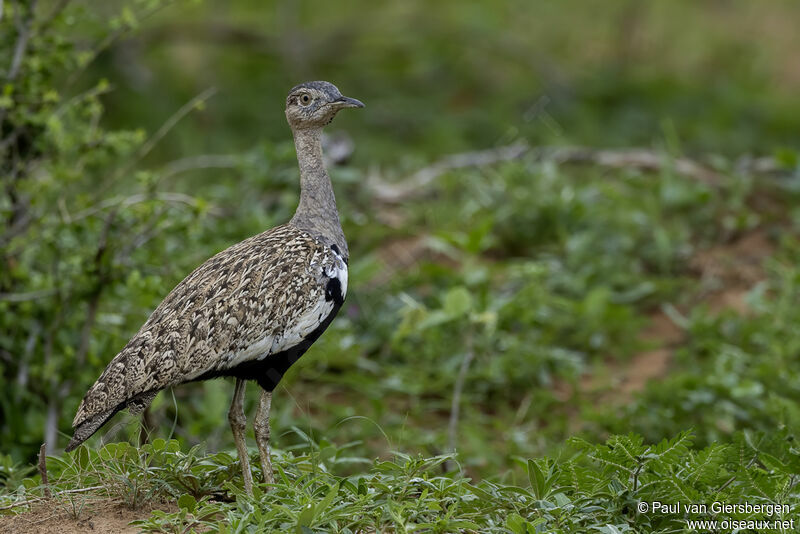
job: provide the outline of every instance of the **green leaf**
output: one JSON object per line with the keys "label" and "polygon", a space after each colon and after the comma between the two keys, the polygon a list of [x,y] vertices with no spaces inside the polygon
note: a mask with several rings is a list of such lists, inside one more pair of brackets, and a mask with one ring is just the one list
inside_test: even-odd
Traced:
{"label": "green leaf", "polygon": [[779,163],[783,168],[792,170],[798,168],[800,165],[800,156],[798,151],[788,148],[780,148],[774,151],[774,157],[777,163]]}
{"label": "green leaf", "polygon": [[456,520],[448,522],[448,526],[452,529],[465,529],[480,530],[482,526],[472,521],[467,520]]}
{"label": "green leaf", "polygon": [[315,507],[313,503],[308,503],[304,505],[300,513],[297,518],[297,529],[298,534],[303,532],[303,527],[308,527],[313,523],[315,516],[316,511]]}
{"label": "green leaf", "polygon": [[320,514],[328,508],[336,497],[338,493],[339,489],[339,482],[333,485],[329,491],[325,496],[320,502],[316,504],[314,514],[314,518],[319,517]]}
{"label": "green leaf", "polygon": [[472,308],[472,296],[468,289],[462,286],[461,286],[450,289],[445,295],[443,305],[443,311],[452,318],[456,318],[467,314]]}
{"label": "green leaf", "polygon": [[546,495],[546,480],[544,475],[536,462],[529,459],[527,463],[527,468],[529,480],[535,496],[537,500],[543,500]]}
{"label": "green leaf", "polygon": [[193,514],[196,509],[197,505],[196,499],[192,496],[188,494],[185,494],[178,498],[178,507],[184,509]]}
{"label": "green leaf", "polygon": [[85,445],[81,445],[74,454],[77,461],[78,465],[81,470],[86,470],[89,464],[89,450]]}
{"label": "green leaf", "polygon": [[515,513],[511,513],[506,517],[505,526],[515,534],[527,534],[527,529],[525,525],[526,521],[519,514]]}

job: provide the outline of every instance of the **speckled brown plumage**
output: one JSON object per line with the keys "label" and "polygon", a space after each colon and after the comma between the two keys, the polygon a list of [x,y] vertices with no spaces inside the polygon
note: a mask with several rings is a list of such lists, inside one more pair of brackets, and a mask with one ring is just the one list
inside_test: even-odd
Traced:
{"label": "speckled brown plumage", "polygon": [[[223,251],[204,263],[173,289],[138,332],[112,361],[83,399],[72,425],[78,428],[93,416],[117,411],[129,403],[142,403],[138,396],[189,381],[209,372],[224,375],[246,361],[266,358],[297,342],[313,330],[314,323],[292,329],[301,317],[320,306],[332,273],[345,268],[344,258],[306,232],[287,224],[250,238]],[[336,305],[332,302],[318,311],[320,323]],[[266,340],[269,346],[252,351]],[[285,336],[300,336],[296,340]]]}
{"label": "speckled brown plumage", "polygon": [[133,414],[143,411],[161,389],[191,381],[223,376],[237,377],[237,387],[229,416],[243,466],[247,491],[252,485],[243,434],[244,415],[240,413],[244,388],[239,386],[241,380],[255,380],[264,388],[255,427],[266,481],[271,481],[268,446],[269,436],[268,418],[271,392],[291,364],[318,338],[339,310],[346,294],[348,251],[329,178],[322,162],[321,130],[342,107],[363,107],[359,101],[345,97],[328,82],[312,82],[292,88],[287,99],[286,115],[294,135],[300,168],[301,190],[299,206],[292,221],[238,243],[212,257],[179,283],[169,294],[125,347],[115,356],[81,402],[73,422],[76,431],[66,450],[75,449],[118,411],[127,407]]}

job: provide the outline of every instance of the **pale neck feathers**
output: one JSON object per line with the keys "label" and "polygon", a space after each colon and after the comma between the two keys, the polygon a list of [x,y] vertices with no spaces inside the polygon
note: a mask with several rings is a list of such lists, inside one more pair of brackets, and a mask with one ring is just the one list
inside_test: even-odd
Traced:
{"label": "pale neck feathers", "polygon": [[336,204],[335,196],[330,178],[324,165],[321,141],[322,128],[296,129],[293,133],[300,171],[300,200],[296,211],[290,223],[300,229],[308,232],[329,244],[338,246],[346,258],[349,255]]}

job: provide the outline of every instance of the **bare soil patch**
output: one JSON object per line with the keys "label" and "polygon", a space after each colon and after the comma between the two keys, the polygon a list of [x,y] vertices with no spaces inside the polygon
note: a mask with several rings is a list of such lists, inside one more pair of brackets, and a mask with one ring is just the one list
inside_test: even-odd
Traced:
{"label": "bare soil patch", "polygon": [[153,510],[176,511],[175,503],[151,502],[137,509],[130,509],[119,501],[111,499],[90,500],[81,511],[76,519],[67,504],[54,500],[47,502],[41,502],[31,506],[29,511],[13,516],[0,516],[0,532],[7,534],[83,534],[95,532],[105,534],[134,534],[140,531],[137,528],[129,525],[131,521],[148,518]]}
{"label": "bare soil patch", "polygon": [[[696,252],[688,264],[702,284],[702,290],[697,299],[697,305],[705,304],[714,315],[728,309],[745,316],[749,311],[745,297],[755,285],[765,280],[764,261],[774,253],[775,247],[763,229],[756,229],[729,243],[718,245]],[[685,342],[685,333],[660,309],[651,314],[649,325],[640,333],[640,338],[655,348],[635,354],[628,362],[613,361],[608,364],[614,368],[607,376],[616,377],[615,382],[603,396],[604,400],[612,402],[627,402],[634,393],[644,389],[649,381],[663,377],[669,373],[674,350]],[[586,391],[596,391],[600,388],[589,378]]]}

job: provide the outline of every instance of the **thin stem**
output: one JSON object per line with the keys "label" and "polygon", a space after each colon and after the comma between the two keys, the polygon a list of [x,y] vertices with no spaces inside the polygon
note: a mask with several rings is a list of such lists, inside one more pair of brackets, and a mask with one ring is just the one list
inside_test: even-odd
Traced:
{"label": "thin stem", "polygon": [[39,453],[38,464],[38,470],[41,476],[43,490],[45,498],[50,499],[52,496],[48,480],[47,468],[46,463],[46,442],[41,445]]}
{"label": "thin stem", "polygon": [[36,0],[31,0],[28,9],[28,15],[23,21],[21,17],[17,17],[16,24],[18,35],[17,41],[15,44],[11,65],[7,74],[6,78],[9,82],[15,80],[20,71],[23,59],[26,52],[31,34],[33,21],[35,17]]}
{"label": "thin stem", "polygon": [[[69,494],[84,493],[101,489],[107,489],[106,485],[98,485],[89,487],[58,491],[57,495]],[[13,503],[8,505],[0,506],[0,510],[7,510],[21,506],[30,505],[45,499],[41,497],[38,497]]]}
{"label": "thin stem", "polygon": [[452,399],[449,423],[449,430],[448,449],[452,452],[456,452],[457,429],[460,415],[460,406],[463,389],[469,367],[475,355],[473,344],[473,338],[471,332],[467,335],[466,344],[466,353],[461,363],[459,371],[454,387]]}
{"label": "thin stem", "polygon": [[116,171],[98,190],[95,194],[95,198],[100,197],[123,176],[130,172],[134,165],[144,158],[157,144],[176,124],[193,110],[213,96],[218,90],[214,87],[209,87],[188,101],[169,117],[155,133],[143,143],[134,156],[125,164]]}

